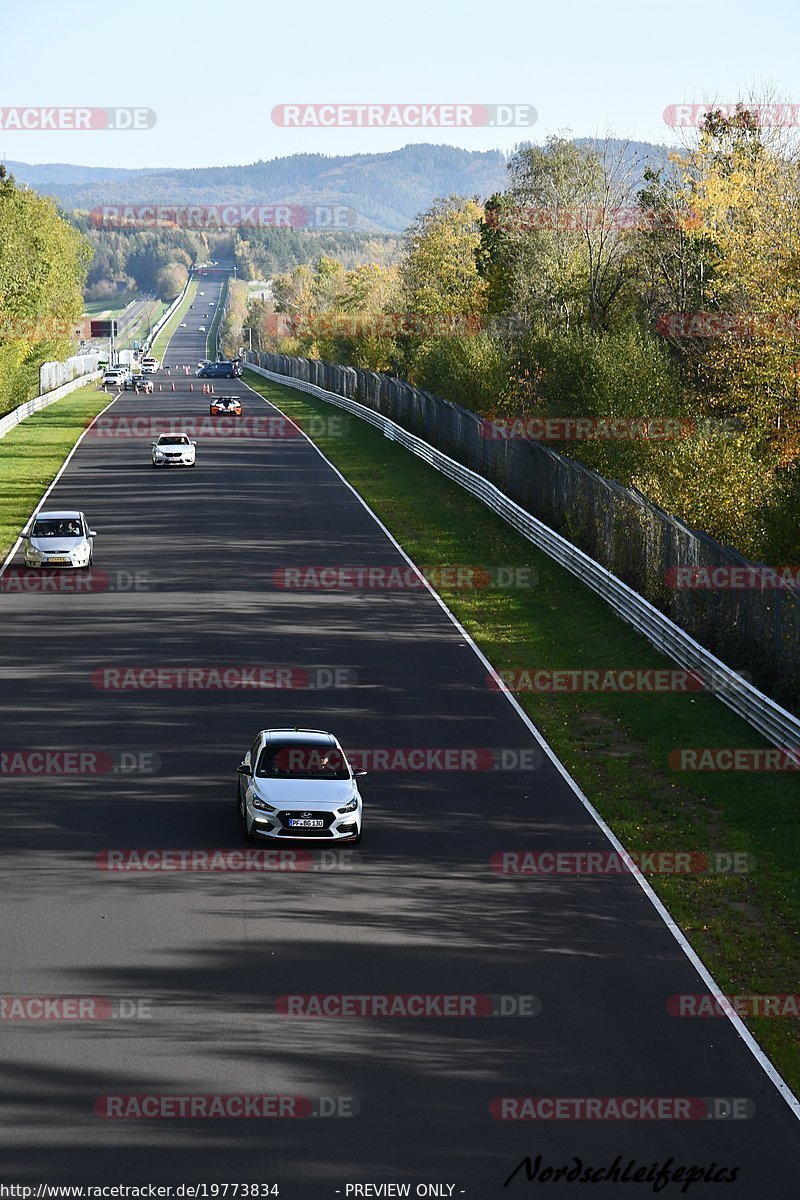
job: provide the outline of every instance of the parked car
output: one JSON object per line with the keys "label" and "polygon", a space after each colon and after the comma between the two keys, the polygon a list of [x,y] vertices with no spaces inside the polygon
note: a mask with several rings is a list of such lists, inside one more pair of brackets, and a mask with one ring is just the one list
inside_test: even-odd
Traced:
{"label": "parked car", "polygon": [[121,389],[125,387],[126,378],[128,373],[126,369],[120,368],[108,368],[105,372],[102,378],[102,383],[103,387],[110,386],[115,386]]}
{"label": "parked car", "polygon": [[239,378],[242,374],[242,369],[238,360],[226,361],[209,362],[199,367],[196,372],[196,376],[202,378]]}

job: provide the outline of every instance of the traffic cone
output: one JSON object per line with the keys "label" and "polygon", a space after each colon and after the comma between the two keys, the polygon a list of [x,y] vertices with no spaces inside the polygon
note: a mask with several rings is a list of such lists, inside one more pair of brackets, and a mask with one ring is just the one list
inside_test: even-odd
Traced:
{"label": "traffic cone", "polygon": [[159,383],[159,390],[161,393],[162,389],[162,385],[163,384]]}
{"label": "traffic cone", "polygon": [[171,387],[171,389],[174,393],[175,389],[175,384],[173,380]]}
{"label": "traffic cone", "polygon": [[193,392],[193,383],[190,382],[190,392]]}

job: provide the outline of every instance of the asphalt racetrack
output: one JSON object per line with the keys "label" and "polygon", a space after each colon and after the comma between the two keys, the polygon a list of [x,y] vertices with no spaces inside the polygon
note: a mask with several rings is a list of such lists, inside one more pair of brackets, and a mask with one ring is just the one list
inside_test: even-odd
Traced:
{"label": "asphalt racetrack", "polygon": [[[647,896],[630,874],[509,878],[490,868],[491,855],[508,850],[606,850],[605,835],[505,696],[487,686],[487,668],[435,598],[424,590],[292,590],[275,582],[285,568],[408,565],[374,519],[316,450],[301,436],[199,437],[196,469],[153,470],[148,437],[120,419],[207,416],[209,399],[181,368],[205,354],[201,296],[174,336],[152,396],[124,393],[106,413],[115,434],[86,436],[43,507],[83,509],[96,529],[95,569],[103,583],[91,594],[2,591],[2,745],[6,751],[78,750],[99,767],[85,774],[1,775],[3,926],[2,1181],[7,1183],[174,1184],[200,1182],[276,1183],[285,1200],[357,1195],[347,1185],[393,1183],[469,1200],[515,1195],[636,1197],[655,1194],[652,1182],[526,1181],[524,1168],[503,1186],[527,1154],[555,1167],[664,1164],[736,1172],[734,1182],[670,1182],[658,1195],[781,1200],[795,1195],[800,1168],[796,1117],[728,1019],[680,1019],[669,1013],[669,997],[709,990]],[[297,725],[330,730],[350,749],[428,748],[432,770],[371,769],[361,785],[365,808],[364,840],[350,850],[305,843],[276,870],[237,870],[244,844],[235,806],[236,767],[259,728]],[[282,687],[118,687],[119,680],[151,680],[157,667],[211,672],[282,669]],[[79,1020],[55,1009],[50,1019],[14,1019],[13,997],[89,999]],[[642,1119],[587,1118],[579,1099],[640,1098]],[[259,1113],[214,1117],[213,1097],[274,1097]],[[237,394],[250,420],[273,411],[240,381],[214,380],[215,393]],[[353,1015],[317,1016],[305,997],[352,997]],[[478,753],[479,770],[436,769],[436,750]],[[560,1120],[508,1098],[572,1098]],[[108,870],[136,848],[172,869]],[[174,869],[211,863],[167,852],[219,850],[230,869]],[[397,997],[408,1015],[376,1015],[362,997]],[[518,752],[523,766],[496,770],[500,749]],[[207,300],[220,298],[220,278],[199,281]],[[177,1096],[205,1106],[183,1116]]]}

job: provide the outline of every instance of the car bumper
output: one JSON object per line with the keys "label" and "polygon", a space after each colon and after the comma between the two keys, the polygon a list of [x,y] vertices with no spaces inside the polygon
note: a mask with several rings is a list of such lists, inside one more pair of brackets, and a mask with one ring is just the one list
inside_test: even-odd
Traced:
{"label": "car bumper", "polygon": [[50,568],[57,569],[86,569],[89,565],[89,557],[88,553],[85,557],[77,558],[70,556],[24,556],[24,563],[27,568],[36,569]]}
{"label": "car bumper", "polygon": [[328,828],[321,829],[307,828],[287,828],[278,813],[268,814],[258,810],[247,807],[251,836],[262,840],[317,842],[345,842],[357,840],[361,831],[361,812],[342,815],[334,814],[334,819]]}

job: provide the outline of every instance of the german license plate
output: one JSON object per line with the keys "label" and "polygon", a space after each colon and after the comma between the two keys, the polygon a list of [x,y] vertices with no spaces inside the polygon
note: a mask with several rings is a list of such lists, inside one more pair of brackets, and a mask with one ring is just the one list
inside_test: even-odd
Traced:
{"label": "german license plate", "polygon": [[321,819],[290,819],[289,822],[290,827],[309,828],[324,828],[324,821]]}
{"label": "german license plate", "polygon": [[70,561],[70,559],[66,557],[50,557],[47,561],[51,564],[68,564]]}

